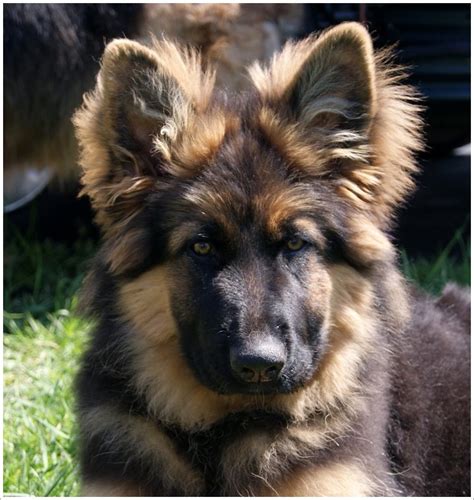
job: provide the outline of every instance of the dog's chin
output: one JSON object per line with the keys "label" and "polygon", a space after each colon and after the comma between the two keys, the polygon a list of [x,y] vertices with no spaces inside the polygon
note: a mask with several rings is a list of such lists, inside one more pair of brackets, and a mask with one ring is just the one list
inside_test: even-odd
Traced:
{"label": "dog's chin", "polygon": [[199,378],[201,383],[211,390],[221,395],[266,396],[273,396],[281,394],[290,394],[302,388],[308,380],[309,377],[301,377],[292,379],[282,378],[273,383],[242,383],[236,380],[222,377],[207,377],[202,374]]}

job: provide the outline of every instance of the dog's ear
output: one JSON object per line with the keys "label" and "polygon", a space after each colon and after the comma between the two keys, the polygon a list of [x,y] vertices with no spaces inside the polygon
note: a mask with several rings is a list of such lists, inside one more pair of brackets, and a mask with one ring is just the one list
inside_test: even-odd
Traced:
{"label": "dog's ear", "polygon": [[103,56],[95,90],[84,98],[84,104],[73,118],[81,151],[80,163],[83,169],[83,193],[89,196],[97,213],[97,220],[104,227],[131,216],[143,205],[143,198],[164,175],[176,175],[180,168],[185,168],[173,155],[173,149],[181,139],[190,121],[205,110],[210,100],[214,79],[214,74],[202,71],[200,57],[191,50],[181,48],[167,41],[156,42],[151,49],[136,42],[128,40],[115,40],[107,45]]}
{"label": "dog's ear", "polygon": [[279,55],[274,57],[269,67],[265,69],[255,64],[250,70],[251,77],[264,102],[277,109],[280,113],[296,120],[300,126],[310,129],[331,128],[336,129],[345,128],[366,131],[375,112],[375,73],[372,43],[369,35],[363,27],[356,23],[347,23],[328,31],[317,38],[311,37],[298,44],[288,44]]}
{"label": "dog's ear", "polygon": [[415,171],[413,152],[421,148],[419,109],[412,89],[399,83],[405,74],[387,63],[389,53],[374,55],[370,33],[359,23],[344,23],[316,37],[311,37],[301,42],[287,44],[279,55],[275,56],[267,68],[263,68],[257,64],[250,68],[250,75],[263,103],[258,118],[262,131],[287,159],[289,164],[305,175],[329,178],[336,186],[339,193],[359,208],[367,209],[383,226],[391,218],[393,206],[400,202],[412,186],[411,174]]}

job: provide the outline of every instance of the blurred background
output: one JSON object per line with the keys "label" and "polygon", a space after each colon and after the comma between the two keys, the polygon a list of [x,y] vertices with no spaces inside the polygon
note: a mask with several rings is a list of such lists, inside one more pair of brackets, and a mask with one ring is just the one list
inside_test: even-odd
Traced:
{"label": "blurred background", "polygon": [[72,382],[79,355],[83,348],[89,325],[75,315],[77,293],[89,259],[98,247],[98,234],[87,198],[77,198],[79,188],[76,145],[70,117],[81,103],[83,94],[93,87],[103,49],[109,40],[124,36],[148,43],[151,37],[167,36],[198,47],[206,60],[218,67],[218,86],[244,92],[248,84],[243,69],[255,59],[266,60],[289,39],[300,39],[314,32],[350,19],[363,22],[373,35],[376,47],[394,46],[396,61],[409,67],[409,80],[424,97],[427,149],[421,157],[417,191],[400,211],[399,223],[393,235],[400,250],[400,263],[407,277],[430,292],[437,293],[449,279],[465,284],[470,283],[470,32],[471,4],[317,4],[4,4],[4,276],[4,403],[4,492],[11,494],[67,496],[77,494]]}

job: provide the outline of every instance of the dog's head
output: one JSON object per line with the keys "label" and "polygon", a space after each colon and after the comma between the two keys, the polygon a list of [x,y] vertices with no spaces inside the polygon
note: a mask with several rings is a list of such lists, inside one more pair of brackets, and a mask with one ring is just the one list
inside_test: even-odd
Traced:
{"label": "dog's head", "polygon": [[[255,91],[244,96],[215,95],[212,72],[202,70],[198,54],[161,41],[151,49],[127,40],[113,41],[106,49],[96,89],[74,118],[82,151],[84,193],[89,194],[104,234],[103,259],[119,285],[119,310],[141,335],[142,372],[153,372],[151,351],[169,348],[169,356],[186,361],[173,364],[175,383],[191,375],[214,394],[289,394],[315,381],[339,346],[363,342],[365,326],[353,311],[368,307],[373,297],[367,276],[375,262],[392,262],[393,252],[386,233],[394,208],[412,187],[413,152],[420,147],[418,111],[409,88],[399,85],[397,72],[387,69],[382,56],[374,56],[368,31],[351,22],[285,48],[264,68],[256,65],[249,70]],[[168,358],[153,373],[170,368],[172,362]],[[336,362],[351,365],[351,356]],[[352,333],[330,336],[345,328]],[[151,374],[141,381],[152,385]]]}

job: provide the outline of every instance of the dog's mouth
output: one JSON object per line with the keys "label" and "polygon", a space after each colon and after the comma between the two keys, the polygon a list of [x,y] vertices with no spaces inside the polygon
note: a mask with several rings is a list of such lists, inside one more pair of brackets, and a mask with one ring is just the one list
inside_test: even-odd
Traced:
{"label": "dog's mouth", "polygon": [[207,365],[206,369],[203,369],[203,365],[200,364],[195,367],[194,372],[200,382],[211,390],[221,395],[236,395],[260,397],[269,397],[281,394],[289,394],[301,389],[310,378],[310,374],[308,370],[296,374],[294,370],[290,370],[292,377],[283,372],[277,380],[270,382],[243,382],[236,379],[230,372],[222,374],[212,366]]}
{"label": "dog's mouth", "polygon": [[294,390],[277,383],[258,383],[244,384],[234,383],[232,384],[223,384],[218,388],[217,392],[223,395],[227,394],[256,395],[266,396],[290,393]]}

